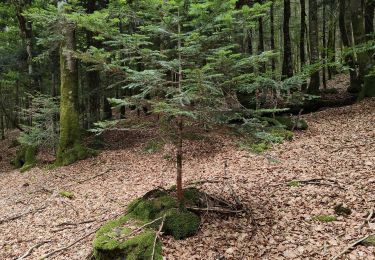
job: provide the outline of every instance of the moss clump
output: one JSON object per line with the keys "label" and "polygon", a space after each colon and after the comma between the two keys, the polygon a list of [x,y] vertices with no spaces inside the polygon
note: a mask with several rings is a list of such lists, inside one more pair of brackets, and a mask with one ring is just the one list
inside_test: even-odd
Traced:
{"label": "moss clump", "polygon": [[201,192],[196,188],[188,188],[184,190],[183,191],[184,199],[184,203],[185,205],[198,206],[202,205],[202,198],[204,198],[204,194]]}
{"label": "moss clump", "polygon": [[296,180],[293,180],[289,182],[288,185],[288,186],[293,187],[300,187],[301,184],[300,181]]}
{"label": "moss clump", "polygon": [[83,145],[77,144],[72,147],[74,148],[64,150],[60,149],[59,150],[57,154],[57,159],[55,163],[56,166],[64,166],[69,165],[79,160],[81,160],[97,155],[96,151],[82,146]]}
{"label": "moss clump", "polygon": [[175,208],[171,208],[160,213],[159,216],[166,216],[163,227],[163,232],[167,235],[172,235],[176,239],[183,239],[191,236],[196,234],[199,228],[200,222],[200,217],[195,214],[191,212],[184,209]]}
{"label": "moss clump", "polygon": [[162,211],[167,209],[180,207],[178,201],[174,198],[166,193],[162,192],[158,192],[157,194],[152,194],[152,197],[145,196],[132,202],[128,207],[128,212],[135,218],[144,221],[149,221],[153,219]]}
{"label": "moss clump", "polygon": [[303,119],[297,119],[290,117],[276,117],[275,119],[281,124],[285,126],[287,130],[305,130],[309,127],[308,126],[307,122]]}
{"label": "moss clump", "polygon": [[332,222],[337,220],[336,216],[330,215],[320,215],[318,216],[317,216],[313,219],[323,222]]}
{"label": "moss clump", "polygon": [[[93,243],[94,252],[93,255],[95,260],[138,259],[150,259],[152,255],[154,240],[156,235],[155,231],[147,228],[140,231],[140,233],[132,234],[133,231],[139,227],[142,223],[133,223],[130,215],[125,215],[116,220],[109,221],[97,231],[95,239]],[[155,249],[154,259],[162,259],[162,253],[161,243],[157,241]]]}
{"label": "moss clump", "polygon": [[346,216],[351,214],[352,213],[351,209],[343,206],[343,204],[338,204],[340,205],[336,205],[334,209],[335,213],[338,215],[346,215]]}
{"label": "moss clump", "polygon": [[72,192],[66,191],[63,191],[59,192],[59,194],[60,196],[65,198],[72,199],[74,198],[74,194]]}
{"label": "moss clump", "polygon": [[366,238],[366,239],[362,241],[362,244],[366,246],[375,246],[375,235],[370,235],[370,236]]}
{"label": "moss clump", "polygon": [[263,152],[272,148],[272,145],[269,143],[263,142],[259,142],[261,143],[252,144],[250,148],[251,148],[251,152],[252,150],[253,152],[258,154],[263,153]]}
{"label": "moss clump", "polygon": [[293,132],[290,131],[283,128],[274,128],[270,130],[270,134],[275,137],[280,139],[282,141],[286,140],[290,141],[293,140],[294,135]]}
{"label": "moss clump", "polygon": [[23,172],[27,171],[33,167],[35,166],[36,160],[36,155],[37,151],[36,147],[27,145],[22,145],[18,151],[17,150],[16,156],[12,161],[11,163],[18,169],[19,168],[21,172]]}

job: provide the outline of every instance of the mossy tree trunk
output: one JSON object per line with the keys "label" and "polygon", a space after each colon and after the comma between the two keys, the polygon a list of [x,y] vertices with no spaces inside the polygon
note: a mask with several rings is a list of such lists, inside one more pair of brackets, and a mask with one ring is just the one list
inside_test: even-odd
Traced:
{"label": "mossy tree trunk", "polygon": [[[310,52],[310,64],[315,64],[320,61],[319,60],[319,40],[318,13],[318,9],[317,0],[309,0],[309,30]],[[308,88],[308,93],[314,94],[319,92],[320,81],[319,72],[318,70],[314,72],[313,73],[310,78],[310,82]]]}
{"label": "mossy tree trunk", "polygon": [[177,144],[176,160],[177,174],[176,184],[177,190],[177,196],[179,201],[182,202],[183,200],[182,180],[182,168],[183,152],[182,147],[183,149],[183,122],[182,118],[178,118],[178,134],[177,139],[178,137]]}
{"label": "mossy tree trunk", "polygon": [[63,34],[64,38],[60,48],[60,62],[61,84],[60,88],[61,92],[60,111],[60,136],[56,164],[59,165],[68,165],[80,159],[87,157],[87,151],[82,147],[81,132],[79,121],[79,114],[78,109],[79,105],[78,92],[78,67],[77,60],[73,54],[76,48],[75,24],[69,21],[65,21],[63,29]]}

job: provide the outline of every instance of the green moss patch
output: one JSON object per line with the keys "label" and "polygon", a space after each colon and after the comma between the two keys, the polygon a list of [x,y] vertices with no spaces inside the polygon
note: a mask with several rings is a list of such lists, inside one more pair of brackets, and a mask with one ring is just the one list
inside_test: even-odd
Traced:
{"label": "green moss patch", "polygon": [[303,119],[298,119],[290,117],[276,117],[275,119],[281,124],[285,126],[287,130],[305,130],[309,127],[308,126],[307,122]]}
{"label": "green moss patch", "polygon": [[60,196],[65,198],[72,199],[74,198],[74,194],[72,192],[66,191],[63,191],[59,192],[59,194]]}
{"label": "green moss patch", "polygon": [[370,235],[369,237],[362,241],[362,244],[366,246],[375,246],[375,235]]}
{"label": "green moss patch", "polygon": [[296,180],[293,180],[289,182],[288,185],[288,186],[293,187],[300,187],[301,184],[300,181]]}
{"label": "green moss patch", "polygon": [[330,215],[321,215],[314,217],[314,219],[322,222],[332,222],[337,220],[336,216]]}
{"label": "green moss patch", "polygon": [[36,156],[37,150],[35,146],[22,145],[18,151],[17,152],[15,157],[11,162],[11,164],[15,166],[15,168],[20,169],[21,172],[25,172],[29,170],[35,166],[36,162]]}
{"label": "green moss patch", "polygon": [[[183,239],[197,233],[200,225],[200,217],[194,213],[189,211],[182,205],[178,202],[176,198],[172,195],[173,191],[161,190],[156,189],[147,193],[142,197],[135,200],[129,204],[126,214],[119,218],[108,222],[97,231],[95,239],[93,243],[94,251],[93,257],[98,260],[127,259],[150,259],[152,254],[153,246],[157,230],[161,227],[162,219],[164,219],[162,232],[167,235],[171,235],[176,239]],[[186,203],[193,204],[197,203],[202,195],[196,188],[190,188],[183,191],[186,198]],[[155,251],[154,259],[162,259],[161,248],[161,243],[157,240]]]}
{"label": "green moss patch", "polygon": [[55,163],[56,166],[64,166],[69,165],[77,161],[85,159],[96,155],[97,153],[96,151],[85,147],[79,144],[75,144],[72,148],[64,150],[60,149],[59,150],[57,154],[57,159]]}
{"label": "green moss patch", "polygon": [[191,236],[196,234],[199,228],[200,222],[200,217],[195,214],[191,212],[184,209],[175,208],[171,208],[159,213],[159,216],[166,216],[165,221],[163,227],[163,232],[167,235],[172,235],[176,239],[183,239]]}
{"label": "green moss patch", "polygon": [[[133,259],[151,259],[156,232],[150,228],[146,227],[143,229],[139,230],[139,227],[144,223],[134,221],[130,215],[125,215],[115,220],[109,221],[98,230],[96,234],[96,237],[93,243],[94,253],[93,252],[94,259],[100,260]],[[162,250],[160,241],[157,241],[155,248],[154,259],[162,259]]]}

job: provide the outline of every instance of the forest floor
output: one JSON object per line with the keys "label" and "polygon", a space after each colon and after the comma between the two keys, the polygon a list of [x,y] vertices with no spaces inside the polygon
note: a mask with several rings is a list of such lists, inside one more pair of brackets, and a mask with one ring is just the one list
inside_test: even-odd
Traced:
{"label": "forest floor", "polygon": [[[261,156],[237,149],[231,138],[219,134],[202,139],[185,142],[184,182],[204,179],[230,181],[236,193],[251,210],[252,223],[246,217],[205,215],[198,235],[182,241],[176,241],[169,237],[163,238],[163,253],[167,259],[329,259],[338,254],[351,243],[375,231],[375,223],[366,223],[366,217],[375,207],[375,99],[368,99],[360,103],[345,107],[328,109],[303,116],[309,123],[309,130],[302,132],[297,132],[293,141],[277,145]],[[73,165],[52,170],[37,167],[23,174],[7,166],[14,149],[9,149],[10,140],[2,141],[0,147],[2,159],[0,165],[0,259],[16,259],[33,249],[27,259],[37,259],[57,249],[69,247],[54,254],[47,259],[84,259],[89,254],[93,237],[92,232],[105,221],[123,213],[128,203],[151,189],[159,186],[168,187],[174,184],[175,178],[174,162],[170,160],[172,150],[166,146],[164,150],[150,154],[144,152],[145,142],[151,138],[153,130],[140,133],[111,133],[106,136],[109,146],[96,157],[79,162]],[[375,259],[375,248],[358,245],[341,259]],[[314,218],[319,215],[335,215],[334,207],[342,203],[353,211],[349,216],[338,216],[335,222],[320,222]],[[226,193],[228,189],[227,185],[217,184],[204,187],[208,193]],[[300,182],[301,186],[288,185],[291,180],[308,180],[325,179],[320,182]],[[72,199],[61,197],[59,193],[67,190],[75,195]],[[224,168],[225,161],[229,165],[225,177]]]}

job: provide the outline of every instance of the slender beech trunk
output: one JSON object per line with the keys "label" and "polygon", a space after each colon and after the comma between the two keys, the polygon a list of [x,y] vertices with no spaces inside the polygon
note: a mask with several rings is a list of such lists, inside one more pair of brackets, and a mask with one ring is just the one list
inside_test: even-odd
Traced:
{"label": "slender beech trunk", "polygon": [[[182,179],[182,171],[183,149],[182,151],[183,143],[183,135],[182,137],[183,129],[183,120],[181,116],[179,116],[177,120],[178,129],[176,149],[176,161],[177,179],[176,177],[177,195],[179,202],[183,202]],[[181,24],[179,20],[178,23],[178,58],[179,62],[178,75],[178,86],[180,93],[182,90],[182,53],[181,30]],[[178,19],[180,19],[180,14],[178,10]]]}
{"label": "slender beech trunk", "polygon": [[326,57],[327,59],[327,51],[326,32],[326,4],[323,0],[322,4],[323,6],[323,12],[322,17],[323,15],[322,32],[322,46],[323,46],[321,54],[322,58],[323,65],[322,74],[323,86],[325,90],[327,87],[326,70],[327,62]]}
{"label": "slender beech trunk", "polygon": [[[89,118],[88,123],[89,127],[92,127],[94,123],[98,121],[100,117],[100,109],[101,83],[100,72],[97,70],[93,70],[89,69],[86,73],[87,82],[89,91]],[[99,41],[94,39],[94,33],[90,31],[86,31],[86,37],[87,47],[93,46],[98,48],[102,47]],[[92,13],[97,10],[96,4],[97,0],[92,0],[88,1],[86,7],[87,13],[91,14]],[[94,64],[87,64],[88,66],[92,66]]]}
{"label": "slender beech trunk", "polygon": [[[258,47],[258,52],[259,54],[265,51],[264,43],[264,34],[263,23],[263,19],[264,18],[260,17],[258,19],[258,34],[259,38]],[[263,73],[266,71],[265,63],[262,63],[260,67],[260,72]],[[263,2],[263,0],[259,0],[259,4],[262,4]]]}
{"label": "slender beech trunk", "polygon": [[292,77],[293,75],[293,65],[292,54],[290,36],[290,28],[289,28],[291,13],[291,9],[290,0],[284,0],[284,17],[283,28],[284,44],[283,42],[284,50],[283,61],[282,72],[282,76],[283,78]]}
{"label": "slender beech trunk", "polygon": [[[348,28],[348,23],[349,23],[346,18],[346,8],[350,7],[347,3],[347,0],[340,0],[339,3],[339,25],[342,42],[344,47],[348,48],[350,45],[349,36],[347,28]],[[354,58],[352,54],[350,54],[345,56],[345,61],[348,65],[350,69],[349,71],[350,77],[350,85],[348,88],[348,92],[358,93],[359,92],[361,88],[359,84],[358,84]]]}
{"label": "slender beech trunk", "polygon": [[[309,0],[309,30],[310,52],[310,64],[315,64],[319,62],[319,41],[318,34],[319,36],[318,17],[318,9],[317,0]],[[317,71],[313,72],[310,78],[310,82],[308,88],[308,93],[318,93],[319,91],[320,81],[319,74],[319,70],[315,70]]]}
{"label": "slender beech trunk", "polygon": [[5,138],[5,128],[4,117],[0,111],[0,133],[1,137],[0,135],[1,140],[4,140]]}
{"label": "slender beech trunk", "polygon": [[[305,0],[300,0],[300,6],[301,10],[300,15],[300,33],[299,50],[300,56],[301,72],[306,62],[305,51],[305,42],[306,22],[306,17],[305,4]],[[307,86],[306,82],[305,84],[304,82],[301,87],[302,90],[305,91]]]}
{"label": "slender beech trunk", "polygon": [[[270,40],[271,50],[274,51],[275,51],[275,36],[274,19],[274,8],[275,2],[272,0],[270,8],[270,30],[271,36]],[[275,58],[272,58],[271,63],[272,72],[275,72],[276,68],[276,63]]]}
{"label": "slender beech trunk", "polygon": [[[329,17],[328,34],[328,40],[327,45],[328,51],[327,49],[328,55],[328,59],[330,63],[331,63],[335,62],[336,58],[336,20],[334,14],[333,14],[335,10],[336,1],[331,1],[329,7],[331,13]],[[332,79],[333,74],[337,73],[334,67],[330,66],[329,68],[328,66],[328,79]]]}

